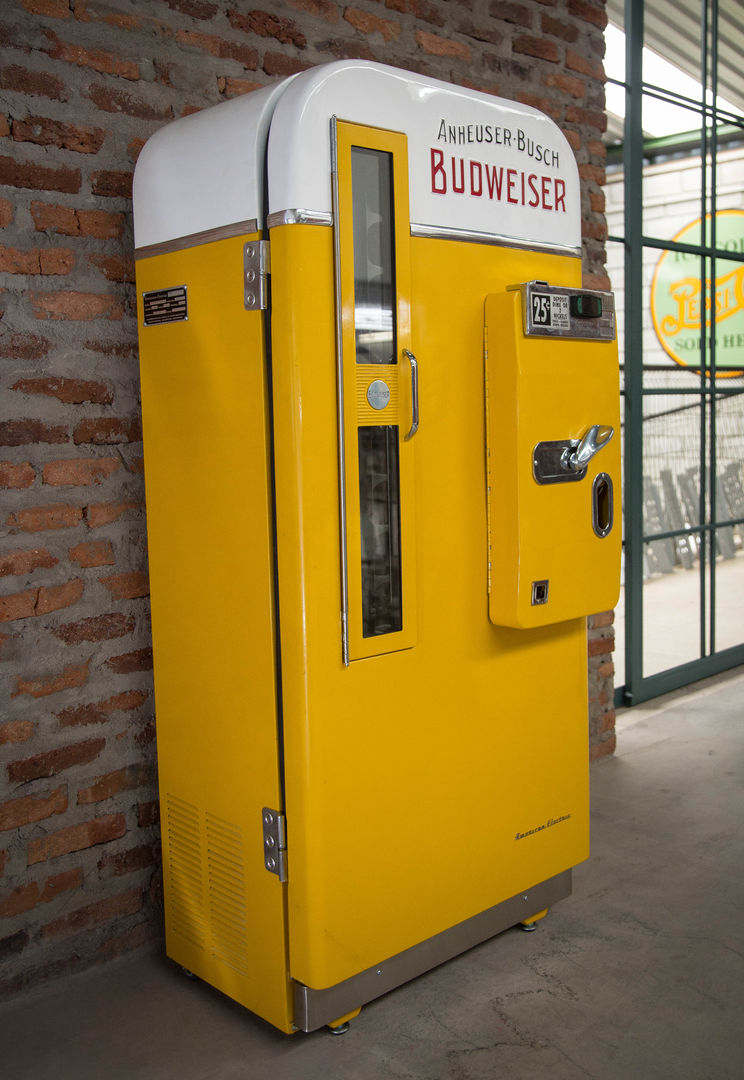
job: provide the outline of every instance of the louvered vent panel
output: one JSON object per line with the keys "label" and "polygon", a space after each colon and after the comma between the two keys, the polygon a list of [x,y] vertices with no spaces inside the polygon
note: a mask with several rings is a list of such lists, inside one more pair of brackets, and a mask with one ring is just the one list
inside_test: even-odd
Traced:
{"label": "louvered vent panel", "polygon": [[200,948],[205,948],[207,936],[207,924],[204,893],[203,866],[198,809],[191,804],[171,795],[166,795],[166,825],[168,837],[168,849],[169,893],[167,901],[170,912],[171,929]]}
{"label": "louvered vent panel", "polygon": [[208,813],[206,818],[209,895],[213,954],[240,973],[247,973],[246,949],[248,936],[243,859],[243,843],[240,827]]}

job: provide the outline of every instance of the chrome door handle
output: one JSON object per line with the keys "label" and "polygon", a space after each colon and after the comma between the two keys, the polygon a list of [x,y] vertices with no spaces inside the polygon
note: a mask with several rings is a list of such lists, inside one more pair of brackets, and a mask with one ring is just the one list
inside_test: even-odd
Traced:
{"label": "chrome door handle", "polygon": [[413,353],[407,349],[403,349],[403,353],[410,363],[411,371],[411,392],[412,412],[411,425],[409,430],[404,437],[404,441],[410,440],[417,432],[419,425],[419,393],[418,370],[418,363]]}
{"label": "chrome door handle", "polygon": [[592,425],[575,448],[566,447],[561,459],[561,466],[570,472],[578,472],[584,470],[593,456],[601,450],[610,441],[614,434],[614,428],[607,425]]}

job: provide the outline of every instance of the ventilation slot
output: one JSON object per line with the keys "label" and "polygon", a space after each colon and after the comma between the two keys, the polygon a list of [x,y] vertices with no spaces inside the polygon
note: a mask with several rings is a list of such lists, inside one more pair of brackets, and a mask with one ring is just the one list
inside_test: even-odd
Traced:
{"label": "ventilation slot", "polygon": [[246,893],[243,860],[243,842],[240,827],[207,813],[206,818],[209,885],[209,902],[211,921],[213,954],[231,967],[243,974],[247,974],[246,953],[248,938],[248,930],[245,897]]}
{"label": "ventilation slot", "polygon": [[166,795],[166,824],[168,840],[168,903],[171,916],[171,926],[174,931],[201,949],[206,945],[206,924],[199,821],[199,814],[196,807],[171,795]]}

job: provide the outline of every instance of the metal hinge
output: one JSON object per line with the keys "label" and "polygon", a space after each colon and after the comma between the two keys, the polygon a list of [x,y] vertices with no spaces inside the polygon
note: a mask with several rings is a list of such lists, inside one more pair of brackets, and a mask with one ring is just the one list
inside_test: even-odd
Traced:
{"label": "metal hinge", "polygon": [[262,310],[268,308],[268,276],[270,272],[270,245],[267,240],[247,242],[244,246],[244,305],[247,310]]}
{"label": "metal hinge", "polygon": [[285,815],[264,806],[262,813],[264,856],[264,865],[268,871],[278,876],[281,882],[287,882],[286,822]]}

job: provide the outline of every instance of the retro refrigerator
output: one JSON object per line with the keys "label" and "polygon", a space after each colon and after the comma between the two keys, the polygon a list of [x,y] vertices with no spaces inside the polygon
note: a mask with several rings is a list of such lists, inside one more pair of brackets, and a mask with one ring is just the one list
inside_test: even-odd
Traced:
{"label": "retro refrigerator", "polygon": [[326,65],[172,123],[148,140],[136,168],[134,202],[167,950],[176,961],[285,1032],[340,1026],[367,1001],[508,927],[533,922],[570,890],[571,868],[588,856],[587,684],[586,615],[614,606],[619,589],[620,475],[618,368],[612,295],[581,288],[579,180],[572,150],[553,122],[532,108],[375,64],[353,61]]}

